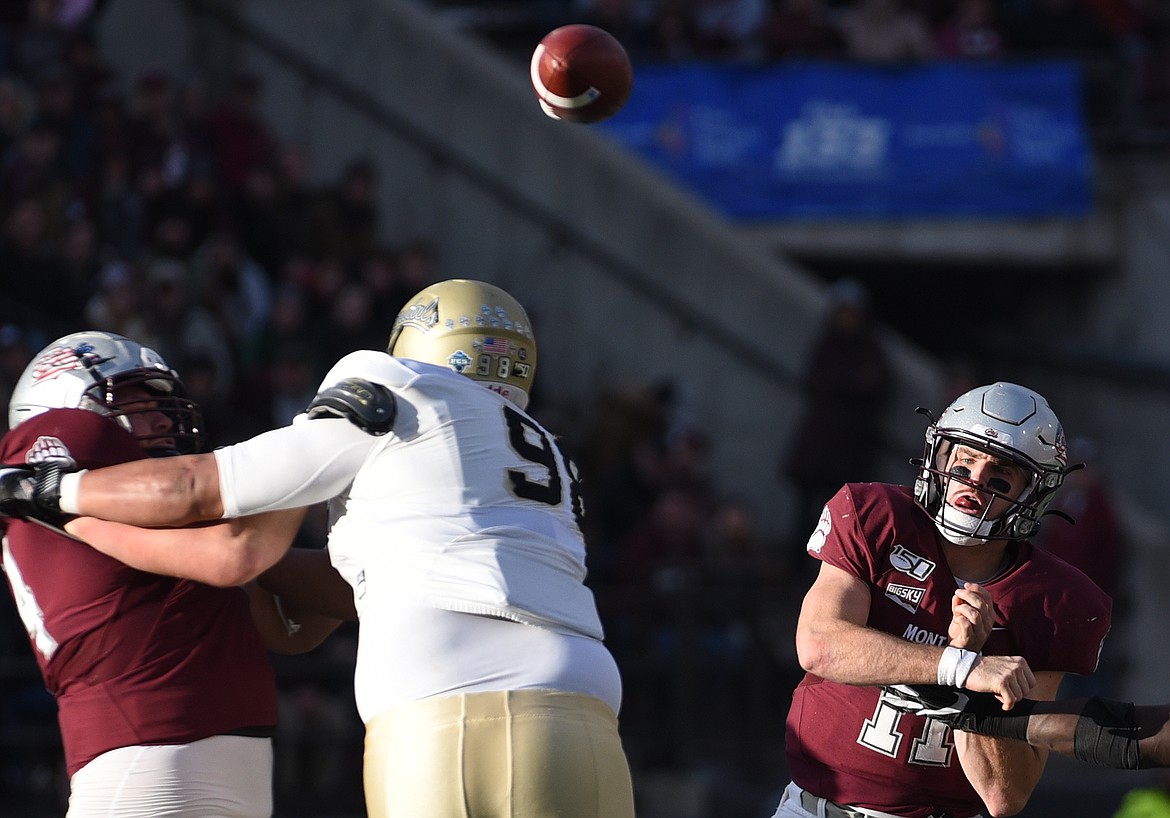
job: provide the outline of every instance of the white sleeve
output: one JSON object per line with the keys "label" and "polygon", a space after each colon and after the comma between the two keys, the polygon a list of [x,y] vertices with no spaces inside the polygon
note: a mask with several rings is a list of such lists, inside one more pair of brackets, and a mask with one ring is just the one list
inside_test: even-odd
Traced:
{"label": "white sleeve", "polygon": [[301,416],[292,425],[264,433],[243,442],[214,450],[219,472],[220,492],[225,519],[275,510],[307,506],[333,498],[346,489],[369,454],[381,438],[369,435],[344,418],[318,418],[309,420]]}

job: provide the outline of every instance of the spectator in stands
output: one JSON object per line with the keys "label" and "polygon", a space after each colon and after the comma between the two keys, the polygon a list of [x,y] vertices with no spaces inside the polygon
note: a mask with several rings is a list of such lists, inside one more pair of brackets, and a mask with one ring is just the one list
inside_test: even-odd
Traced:
{"label": "spectator in stands", "polygon": [[905,6],[903,0],[857,0],[840,13],[840,26],[845,45],[845,53],[850,59],[873,63],[895,63],[924,61],[934,56],[933,36],[927,23],[922,16]]}
{"label": "spectator in stands", "polygon": [[88,112],[80,109],[77,103],[75,81],[68,67],[62,63],[45,67],[35,79],[36,102],[39,122],[57,132],[60,148],[59,164],[71,182],[75,184],[83,180],[90,166],[96,129]]}
{"label": "spectator in stands", "polygon": [[[1098,445],[1090,437],[1074,437],[1069,443],[1069,464],[1084,463],[1084,468],[1070,471],[1050,509],[1066,515],[1072,524],[1054,515],[1047,516],[1036,538],[1037,544],[1080,569],[1113,599],[1113,621],[1116,630],[1129,606],[1125,574],[1128,564],[1127,534],[1102,469]],[[1103,652],[1097,671],[1090,676],[1072,676],[1061,691],[1064,696],[1085,696],[1108,693],[1121,679],[1127,660],[1121,646],[1113,639]]]}
{"label": "spectator in stands", "polygon": [[224,185],[230,191],[236,190],[243,184],[249,170],[257,164],[275,156],[277,142],[262,111],[263,84],[259,76],[249,73],[240,73],[233,78],[229,97],[213,109],[209,115],[208,124],[219,172]]}
{"label": "spectator in stands", "polygon": [[[311,158],[305,146],[298,142],[289,140],[281,143],[276,161],[277,176],[273,216],[284,245],[283,252],[277,255],[277,271],[289,257],[310,255],[312,251],[312,237],[319,226],[322,215],[322,194],[311,181]],[[416,290],[402,294],[404,299]]]}
{"label": "spectator in stands", "polygon": [[96,291],[87,302],[84,311],[84,323],[97,329],[133,338],[146,338],[149,334],[149,325],[142,311],[144,281],[140,271],[120,259],[115,259],[106,263],[99,274]]}
{"label": "spectator in stands", "polygon": [[438,280],[440,272],[439,261],[439,249],[434,242],[424,237],[416,237],[405,242],[397,248],[396,265],[399,292],[403,294],[398,303],[408,298],[410,293]]}
{"label": "spectator in stands", "polygon": [[302,339],[292,339],[284,342],[273,351],[265,371],[267,376],[264,382],[269,386],[265,397],[265,413],[269,424],[288,424],[310,404],[320,381],[320,364],[317,357],[319,349],[312,347]]}
{"label": "spectator in stands", "polygon": [[175,119],[180,137],[189,157],[189,164],[194,167],[214,168],[216,163],[215,145],[210,123],[211,103],[207,80],[199,73],[191,73],[176,78]]}
{"label": "spectator in stands", "polygon": [[763,0],[695,0],[690,9],[698,56],[702,58],[751,60],[758,56],[758,32],[767,10],[767,3]]}
{"label": "spectator in stands", "polygon": [[321,207],[322,219],[318,229],[317,244],[314,255],[318,258],[335,257],[348,267],[357,264],[375,250],[378,234],[378,208],[376,198],[377,177],[374,165],[367,160],[359,159],[347,164],[333,189],[325,193]]}
{"label": "spectator in stands", "polygon": [[60,237],[67,207],[75,197],[73,182],[64,168],[61,155],[61,138],[58,131],[48,123],[38,119],[34,121],[21,134],[12,150],[0,160],[0,213],[10,215],[32,200],[37,205],[40,219],[40,238],[51,241]]}
{"label": "spectator in stands", "polygon": [[151,263],[146,276],[146,300],[143,311],[148,327],[146,337],[151,340],[151,347],[172,360],[183,360],[197,355],[213,361],[217,369],[216,383],[221,389],[232,390],[235,373],[234,359],[224,328],[214,315],[194,300],[190,274],[184,263],[174,259],[161,258]]}
{"label": "spectator in stands", "polygon": [[1004,53],[1004,41],[996,22],[996,8],[991,0],[958,0],[951,14],[936,30],[935,47],[937,56],[944,58],[983,60],[1002,57]]}
{"label": "spectator in stands", "polygon": [[158,177],[160,186],[164,188],[177,187],[184,178],[188,168],[189,153],[183,142],[174,106],[174,93],[172,77],[165,71],[151,70],[141,74],[136,81],[129,120],[130,157],[134,160],[133,173],[136,178],[147,174]]}
{"label": "spectator in stands", "polygon": [[660,8],[671,3],[658,0],[570,0],[574,19],[601,27],[615,36],[632,56],[644,54],[658,56],[652,32],[655,17]]}
{"label": "spectator in stands", "polygon": [[[25,16],[19,25],[10,33],[9,60],[18,73],[27,78],[36,78],[46,67],[66,63],[70,33],[58,15],[58,0],[24,0]],[[14,5],[21,0],[15,0]]]}
{"label": "spectator in stands", "polygon": [[26,195],[12,203],[3,224],[3,231],[0,235],[0,288],[5,294],[6,308],[21,310],[24,319],[43,321],[48,327],[57,326],[62,319],[51,309],[58,293],[62,290],[57,262],[58,244],[49,233],[46,207],[41,199]]}
{"label": "spectator in stands", "polygon": [[778,0],[762,21],[759,30],[759,37],[762,54],[766,59],[773,60],[787,59],[832,59],[841,57],[844,52],[844,42],[840,32],[823,0]]}
{"label": "spectator in stands", "polygon": [[194,285],[192,296],[200,304],[206,304],[218,322],[233,353],[233,358],[238,359],[240,350],[251,346],[262,333],[271,309],[272,294],[268,278],[261,266],[244,251],[236,234],[226,229],[214,232],[196,251],[191,262]]}
{"label": "spectator in stands", "polygon": [[[292,235],[280,209],[281,175],[275,159],[267,159],[253,165],[245,174],[243,184],[229,198],[230,218],[236,232],[247,251],[261,266],[270,280],[275,280],[292,247],[306,239]],[[302,229],[312,231],[316,227],[308,223],[301,225]]]}
{"label": "spectator in stands", "polygon": [[58,274],[56,278],[61,284],[55,307],[60,313],[62,322],[77,326],[85,324],[83,317],[85,307],[95,290],[102,266],[96,226],[89,218],[79,215],[67,221],[57,257]]}
{"label": "spectator in stands", "polygon": [[411,293],[403,287],[398,261],[393,251],[387,248],[378,247],[359,266],[357,278],[367,289],[371,312],[376,315],[396,314]]}
{"label": "spectator in stands", "polygon": [[373,298],[367,285],[360,281],[349,281],[337,292],[323,321],[318,327],[317,334],[323,341],[323,352],[328,359],[339,359],[345,352],[357,349],[382,349],[387,341],[383,317],[388,313],[376,313],[372,310]]}
{"label": "spectator in stands", "polygon": [[703,528],[707,522],[709,510],[697,505],[693,493],[684,487],[666,486],[660,490],[644,516],[617,546],[617,582],[628,587],[651,588],[663,593],[692,585],[697,582],[703,551]]}
{"label": "spectator in stands", "polygon": [[588,539],[592,551],[591,578],[603,582],[616,580],[620,553],[619,544],[642,519],[654,502],[663,481],[665,446],[672,390],[665,384],[608,389],[600,398],[597,420],[584,449],[582,467],[588,478],[583,483],[587,506],[592,511],[586,521],[589,526]]}
{"label": "spectator in stands", "polygon": [[1005,18],[1006,34],[1012,53],[1035,56],[1085,57],[1107,55],[1115,49],[1116,42],[1101,20],[1078,0],[1032,0],[1021,8],[1017,8]]}
{"label": "spectator in stands", "polygon": [[781,465],[781,475],[792,483],[797,499],[790,537],[790,565],[795,572],[807,568],[803,546],[816,526],[822,507],[845,482],[876,480],[877,456],[881,445],[880,424],[891,386],[891,371],[885,348],[871,311],[868,289],[853,279],[841,279],[830,288],[828,308],[821,328],[807,357],[802,378],[805,404],[800,418],[793,429]]}
{"label": "spectator in stands", "polygon": [[19,76],[0,74],[0,157],[6,156],[11,148],[16,143],[35,115],[35,102],[32,90]]}
{"label": "spectator in stands", "polygon": [[88,28],[72,32],[69,39],[66,55],[66,62],[71,76],[77,110],[87,116],[92,115],[101,97],[109,92],[116,80],[116,72],[106,61],[100,52],[94,34]]}

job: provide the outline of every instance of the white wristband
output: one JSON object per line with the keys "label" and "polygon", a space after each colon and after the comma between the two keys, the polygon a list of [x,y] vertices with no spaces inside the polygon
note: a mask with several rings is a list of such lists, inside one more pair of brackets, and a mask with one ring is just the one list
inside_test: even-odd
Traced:
{"label": "white wristband", "polygon": [[940,685],[956,687],[963,687],[979,655],[978,653],[951,646],[947,646],[944,650],[938,664],[937,675],[937,680]]}
{"label": "white wristband", "polygon": [[60,494],[59,499],[59,507],[62,512],[69,514],[79,514],[78,501],[80,476],[84,474],[86,470],[66,473],[61,476],[59,487]]}

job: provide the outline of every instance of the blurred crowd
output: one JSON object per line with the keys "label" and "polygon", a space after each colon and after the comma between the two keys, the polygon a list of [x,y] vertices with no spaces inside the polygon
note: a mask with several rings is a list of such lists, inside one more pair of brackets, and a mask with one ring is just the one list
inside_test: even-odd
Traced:
{"label": "blurred crowd", "polygon": [[841,58],[883,63],[942,58],[991,59],[1009,56],[1069,56],[1146,51],[1153,48],[1157,28],[1166,24],[1164,4],[1135,0],[576,0],[575,9],[623,38],[633,49],[646,57],[773,60],[799,58]]}

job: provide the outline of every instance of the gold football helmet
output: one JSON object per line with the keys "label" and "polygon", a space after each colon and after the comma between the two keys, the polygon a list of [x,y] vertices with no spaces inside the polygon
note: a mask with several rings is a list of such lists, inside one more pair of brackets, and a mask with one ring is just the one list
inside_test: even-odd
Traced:
{"label": "gold football helmet", "polygon": [[395,320],[386,351],[392,355],[447,367],[485,385],[522,409],[527,405],[537,362],[536,344],[528,316],[520,303],[499,287],[476,280],[452,279],[429,286],[408,301]]}

